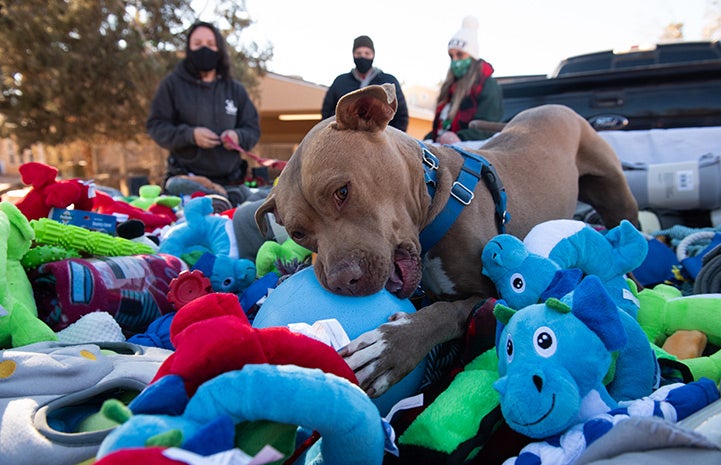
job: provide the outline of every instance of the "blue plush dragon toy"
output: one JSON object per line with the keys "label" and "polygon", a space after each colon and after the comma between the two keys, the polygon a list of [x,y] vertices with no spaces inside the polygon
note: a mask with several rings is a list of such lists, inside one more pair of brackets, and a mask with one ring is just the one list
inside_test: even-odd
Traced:
{"label": "blue plush dragon toy", "polygon": [[501,298],[512,308],[517,309],[540,302],[549,297],[559,298],[573,290],[585,275],[596,275],[604,285],[617,306],[636,318],[638,311],[638,302],[628,286],[625,276],[643,263],[648,249],[648,243],[642,233],[626,220],[603,234],[583,222],[574,220],[553,220],[541,224],[533,228],[523,241],[511,235],[501,234],[492,239],[485,247],[482,254],[483,274],[493,281]]}
{"label": "blue plush dragon toy", "polygon": [[[530,437],[542,438],[561,432],[577,422],[580,414],[601,413],[616,408],[619,401],[638,399],[650,394],[657,382],[658,367],[655,355],[642,329],[634,319],[615,305],[597,276],[587,276],[573,292],[562,299],[549,298],[545,303],[531,305],[517,311],[498,303],[494,311],[502,330],[497,340],[499,380],[494,385],[500,394],[502,412],[510,427]],[[607,376],[613,367],[613,379],[608,383]]]}
{"label": "blue plush dragon toy", "polygon": [[[550,298],[541,304],[534,304],[517,311],[498,303],[494,310],[500,329],[497,341],[499,379],[493,385],[500,395],[501,410],[508,426],[526,436],[545,440],[528,444],[518,456],[507,461],[507,465],[571,465],[588,445],[610,430],[617,423],[629,417],[657,416],[669,421],[677,421],[718,399],[719,394],[714,382],[706,378],[687,384],[667,385],[653,392],[657,377],[657,363],[651,346],[638,323],[625,312],[618,309],[597,276],[585,277],[574,292],[561,299]],[[608,377],[615,358],[615,372],[613,381],[606,383]]]}

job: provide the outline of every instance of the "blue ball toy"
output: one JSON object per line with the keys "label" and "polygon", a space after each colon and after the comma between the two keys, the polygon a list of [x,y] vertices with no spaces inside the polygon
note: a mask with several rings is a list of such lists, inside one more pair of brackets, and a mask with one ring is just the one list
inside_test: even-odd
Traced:
{"label": "blue ball toy", "polygon": [[[260,308],[253,322],[253,327],[260,328],[275,326],[286,326],[293,323],[306,323],[310,325],[319,320],[337,319],[351,340],[387,322],[390,316],[398,312],[415,313],[415,308],[409,299],[400,299],[384,289],[375,294],[360,297],[336,295],[322,287],[315,275],[313,268],[309,267],[297,272],[278,285],[269,295]],[[403,398],[417,394],[421,384],[426,362],[422,361],[415,369],[381,396],[372,400],[382,415],[386,415],[393,405]]]}

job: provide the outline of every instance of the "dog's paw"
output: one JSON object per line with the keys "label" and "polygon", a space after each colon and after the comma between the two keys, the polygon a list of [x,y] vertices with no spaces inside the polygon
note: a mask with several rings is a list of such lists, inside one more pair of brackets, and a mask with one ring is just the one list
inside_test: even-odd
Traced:
{"label": "dog's paw", "polygon": [[338,352],[341,355],[355,373],[361,387],[370,397],[379,397],[410,372],[425,355],[425,352],[420,354],[413,354],[414,350],[409,351],[410,344],[400,344],[407,336],[404,330],[410,320],[407,314],[395,314],[392,321],[361,335]]}

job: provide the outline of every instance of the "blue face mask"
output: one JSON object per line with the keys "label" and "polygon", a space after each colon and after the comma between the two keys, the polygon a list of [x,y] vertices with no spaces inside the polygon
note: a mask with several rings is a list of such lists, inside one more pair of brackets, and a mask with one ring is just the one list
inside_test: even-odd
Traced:
{"label": "blue face mask", "polygon": [[459,60],[452,60],[450,66],[451,70],[456,78],[460,78],[464,76],[468,71],[473,60],[471,57]]}

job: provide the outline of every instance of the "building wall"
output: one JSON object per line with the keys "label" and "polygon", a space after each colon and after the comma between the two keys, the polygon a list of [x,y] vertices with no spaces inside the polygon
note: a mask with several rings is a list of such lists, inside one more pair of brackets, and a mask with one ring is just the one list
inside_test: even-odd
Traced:
{"label": "building wall", "polygon": [[[0,174],[17,175],[17,169],[21,164],[31,161],[39,161],[57,167],[62,177],[92,179],[97,183],[118,189],[126,195],[131,194],[128,185],[139,179],[147,179],[149,183],[158,184],[162,182],[167,152],[144,135],[136,142],[100,144],[75,143],[60,147],[49,147],[39,144],[21,152],[10,139],[0,140]],[[268,73],[261,79],[254,101],[260,113],[261,138],[259,144],[250,150],[260,157],[284,160],[288,160],[307,132],[320,121],[320,108],[327,88],[295,77]],[[430,131],[433,112],[427,102],[435,100],[434,90],[415,86],[403,91],[409,103],[410,120],[407,134],[419,139]],[[281,115],[308,115],[305,119],[289,121],[281,120]]]}

